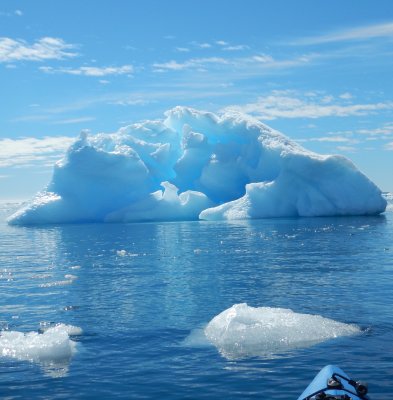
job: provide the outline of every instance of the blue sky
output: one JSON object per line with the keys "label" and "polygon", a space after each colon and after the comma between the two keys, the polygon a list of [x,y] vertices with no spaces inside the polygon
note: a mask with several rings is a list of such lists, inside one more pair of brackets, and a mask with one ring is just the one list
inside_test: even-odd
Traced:
{"label": "blue sky", "polygon": [[383,190],[393,191],[393,2],[389,0],[368,1],[360,0],[321,1],[311,0],[241,0],[156,1],[151,0],[83,1],[14,1],[1,0],[0,8],[0,198],[9,200],[26,199],[45,186],[50,178],[53,164],[82,129],[89,129],[92,133],[117,131],[122,126],[142,120],[162,118],[165,111],[179,104],[216,112],[232,108],[249,113],[313,151],[346,155]]}

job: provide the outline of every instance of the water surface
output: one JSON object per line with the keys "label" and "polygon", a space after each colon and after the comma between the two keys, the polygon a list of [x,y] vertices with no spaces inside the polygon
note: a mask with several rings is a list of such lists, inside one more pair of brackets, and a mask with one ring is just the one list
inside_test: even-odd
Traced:
{"label": "water surface", "polygon": [[[390,399],[393,387],[393,212],[377,217],[273,219],[229,223],[193,222],[127,224],[96,224],[30,227],[8,227],[3,220],[12,206],[3,204],[0,220],[0,328],[24,332],[37,331],[43,323],[64,323],[81,327],[84,333],[76,338],[78,351],[58,373],[39,363],[0,357],[0,397],[8,399],[168,398],[173,399],[195,398],[264,399],[296,399],[319,369],[333,362],[356,378],[368,381],[373,399]],[[213,317],[234,304],[244,302],[255,307],[263,306],[289,308],[300,313],[309,313],[360,326],[363,333],[268,356],[257,355],[241,359],[226,359],[212,346],[189,346],[184,343],[190,333],[208,323]]]}

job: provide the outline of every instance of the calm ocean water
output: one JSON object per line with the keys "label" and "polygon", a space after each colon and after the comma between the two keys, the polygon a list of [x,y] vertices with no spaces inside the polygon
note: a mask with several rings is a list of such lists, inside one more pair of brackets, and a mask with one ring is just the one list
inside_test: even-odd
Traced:
{"label": "calm ocean water", "polygon": [[[0,328],[23,332],[37,331],[44,324],[61,322],[81,327],[84,333],[78,337],[77,354],[58,372],[39,363],[0,357],[0,398],[11,399],[163,399],[296,399],[320,368],[327,364],[337,364],[355,378],[368,381],[372,399],[393,399],[393,215],[390,211],[378,217],[275,219],[229,223],[190,222],[130,224],[94,224],[36,227],[9,227],[3,222],[13,205],[2,205],[0,219]],[[213,317],[234,304],[242,301],[256,307],[265,306],[290,308],[297,312],[321,315],[338,321],[358,324],[364,331],[360,335],[332,340],[307,348],[301,348],[269,357],[258,356],[241,359],[226,359],[212,346],[189,347],[183,343],[191,332],[209,322]]]}

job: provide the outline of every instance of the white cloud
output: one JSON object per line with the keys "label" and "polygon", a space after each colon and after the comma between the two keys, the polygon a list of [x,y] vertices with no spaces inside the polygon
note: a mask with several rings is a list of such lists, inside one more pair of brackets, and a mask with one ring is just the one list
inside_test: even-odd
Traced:
{"label": "white cloud", "polygon": [[375,136],[382,136],[387,135],[385,136],[393,135],[393,123],[387,123],[382,126],[377,128],[369,129],[360,129],[355,131],[357,134]]}
{"label": "white cloud", "polygon": [[62,67],[60,68],[56,68],[45,66],[39,68],[42,72],[49,73],[60,73],[74,75],[79,75],[97,77],[101,77],[111,75],[120,75],[129,74],[133,73],[134,69],[132,65],[125,65],[118,67],[98,67],[84,66],[77,68],[68,68]]}
{"label": "white cloud", "polygon": [[223,48],[223,50],[228,51],[238,51],[245,50],[249,49],[249,46],[245,45],[233,45],[231,46],[227,46]]}
{"label": "white cloud", "polygon": [[381,37],[393,37],[393,22],[387,22],[389,23],[371,25],[363,26],[329,33],[329,34],[299,39],[292,44],[306,45],[321,44],[326,43],[347,41],[360,40],[364,40]]}
{"label": "white cloud", "polygon": [[18,9],[14,11],[14,14],[18,16],[22,16],[23,14],[24,13],[20,10]]}
{"label": "white cloud", "polygon": [[208,43],[195,43],[196,46],[202,49],[207,49],[212,47],[212,45]]}
{"label": "white cloud", "polygon": [[59,158],[75,140],[75,138],[67,137],[46,137],[42,138],[26,137],[28,138],[12,139],[10,138],[0,139],[0,167],[21,166],[25,166],[38,163],[45,164],[51,159]]}
{"label": "white cloud", "polygon": [[157,63],[153,64],[154,71],[159,72],[169,71],[170,70],[175,71],[191,69],[198,69],[205,68],[209,64],[229,64],[229,61],[223,58],[217,57],[209,57],[207,58],[195,58],[187,60],[183,62],[179,62],[174,60],[167,62],[161,63]]}
{"label": "white cloud", "polygon": [[4,62],[27,61],[40,61],[54,59],[58,60],[77,56],[78,54],[70,50],[75,49],[75,45],[68,44],[60,38],[45,37],[40,39],[33,44],[29,44],[22,40],[17,40],[5,37],[1,37],[0,40],[0,63]]}
{"label": "white cloud", "polygon": [[346,100],[350,100],[354,97],[353,96],[351,93],[347,92],[344,92],[346,93],[342,93],[342,94],[338,96],[342,99]]}
{"label": "white cloud", "polygon": [[236,51],[245,50],[251,48],[247,45],[242,44],[240,45],[232,45],[229,43],[225,41],[221,40],[217,40],[216,42],[215,40],[215,44],[222,47],[222,50],[231,51]]}
{"label": "white cloud", "polygon": [[386,144],[385,147],[386,150],[393,151],[393,142],[390,142]]}
{"label": "white cloud", "polygon": [[267,120],[271,120],[281,118],[304,118],[341,117],[368,115],[385,110],[393,110],[393,102],[389,101],[370,104],[342,104],[338,102],[332,96],[310,97],[306,98],[300,95],[293,94],[286,92],[275,91],[264,97],[260,97],[255,103],[251,103],[241,106],[235,106],[227,107],[227,109],[243,112],[255,115],[259,118]]}
{"label": "white cloud", "polygon": [[252,57],[253,60],[259,63],[270,63],[274,62],[274,60],[272,56],[265,54],[259,54],[261,55],[256,55]]}
{"label": "white cloud", "polygon": [[109,102],[109,104],[125,106],[143,106],[148,104],[152,101],[141,99],[121,99],[123,100],[118,100],[111,102]]}
{"label": "white cloud", "polygon": [[176,51],[181,52],[190,52],[190,49],[189,48],[181,47],[176,47]]}

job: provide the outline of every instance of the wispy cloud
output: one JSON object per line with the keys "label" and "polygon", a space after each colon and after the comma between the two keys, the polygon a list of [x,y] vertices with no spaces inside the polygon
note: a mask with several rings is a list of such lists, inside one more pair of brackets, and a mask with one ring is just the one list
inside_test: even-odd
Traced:
{"label": "wispy cloud", "polygon": [[227,109],[243,112],[255,115],[259,118],[266,120],[270,120],[282,118],[310,118],[312,119],[326,117],[341,117],[369,115],[375,113],[386,110],[393,110],[393,102],[391,101],[366,104],[344,104],[334,97],[325,95],[317,97],[313,96],[305,97],[295,92],[281,91],[273,91],[271,94],[261,97],[254,103],[250,103],[243,106],[235,106],[227,107]]}
{"label": "wispy cloud", "polygon": [[313,62],[319,56],[314,54],[298,56],[292,59],[275,59],[270,55],[262,53],[244,57],[207,57],[186,59],[182,61],[172,60],[165,62],[152,64],[153,71],[158,72],[175,71],[198,70],[206,71],[213,68],[220,67],[220,72],[226,65],[228,74],[235,73],[236,77],[245,77],[248,73],[250,76],[264,74],[276,70],[280,70],[307,65]]}
{"label": "wispy cloud", "polygon": [[68,44],[63,40],[59,38],[47,37],[42,38],[32,44],[29,44],[23,40],[5,37],[1,37],[0,40],[0,63],[6,63],[20,61],[39,61],[55,59],[60,60],[65,58],[76,57],[78,53],[71,51],[77,47],[71,44]]}
{"label": "wispy cloud", "polygon": [[5,11],[0,11],[0,17],[8,17],[19,16],[19,17],[23,15],[23,12],[21,10],[17,9],[13,11],[3,12]]}
{"label": "wispy cloud", "polygon": [[354,139],[351,139],[347,137],[339,136],[324,136],[320,137],[316,137],[305,139],[297,140],[303,142],[308,142],[312,141],[317,142],[339,143],[358,143],[358,141]]}
{"label": "wispy cloud", "polygon": [[230,45],[232,46],[227,46],[223,47],[223,50],[228,51],[240,51],[249,49],[249,46],[247,45]]}
{"label": "wispy cloud", "polygon": [[386,144],[385,147],[386,150],[393,151],[393,142],[390,142]]}
{"label": "wispy cloud", "polygon": [[185,53],[186,52],[190,52],[190,49],[185,47],[176,47],[176,51]]}
{"label": "wispy cloud", "polygon": [[108,104],[118,105],[125,106],[143,106],[148,104],[152,102],[151,101],[144,99],[132,99],[124,98],[126,99],[121,99],[110,102]]}
{"label": "wispy cloud", "polygon": [[222,48],[222,50],[229,51],[237,51],[246,50],[250,48],[248,45],[243,44],[233,45],[227,42],[228,41],[219,40],[214,43]]}
{"label": "wispy cloud", "polygon": [[93,121],[97,118],[93,117],[81,117],[77,118],[72,118],[56,121],[55,121],[52,123],[56,125],[75,124],[87,122]]}
{"label": "wispy cloud", "polygon": [[212,48],[212,44],[205,42],[195,42],[195,41],[191,43],[193,45],[198,48],[203,49],[208,49]]}
{"label": "wispy cloud", "polygon": [[208,57],[206,58],[194,58],[180,62],[173,60],[167,62],[161,63],[153,63],[153,70],[157,72],[171,71],[176,71],[192,69],[199,69],[206,68],[207,65],[228,64],[231,62],[225,58],[217,57]]}
{"label": "wispy cloud", "polygon": [[362,135],[373,136],[377,136],[381,137],[386,136],[392,136],[393,134],[393,123],[387,123],[379,127],[371,129],[359,129],[355,131],[354,132],[354,133]]}
{"label": "wispy cloud", "polygon": [[380,126],[372,128],[360,128],[351,130],[347,130],[332,132],[327,133],[332,137],[336,137],[347,138],[348,140],[376,141],[388,141],[392,140],[393,136],[393,122],[389,122],[383,124]]}
{"label": "wispy cloud", "polygon": [[34,164],[45,164],[50,160],[60,157],[75,140],[75,138],[67,137],[47,137],[41,138],[27,137],[29,138],[13,139],[8,138],[0,139],[0,167],[23,166]]}
{"label": "wispy cloud", "polygon": [[54,74],[56,73],[73,75],[97,77],[101,77],[111,75],[128,75],[133,73],[134,69],[132,65],[125,65],[118,67],[112,67],[114,66],[106,67],[84,66],[77,68],[65,68],[67,67],[56,68],[47,66],[43,66],[39,68],[42,72],[50,74]]}
{"label": "wispy cloud", "polygon": [[393,22],[389,22],[387,23],[363,26],[328,33],[328,34],[311,37],[302,38],[295,41],[291,44],[300,45],[310,45],[327,43],[360,40],[366,40],[376,38],[386,37],[393,38]]}
{"label": "wispy cloud", "polygon": [[358,149],[352,146],[337,146],[337,150],[338,150],[342,152],[350,153],[354,153],[357,152]]}

